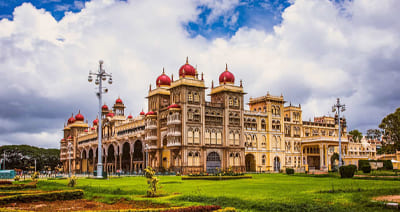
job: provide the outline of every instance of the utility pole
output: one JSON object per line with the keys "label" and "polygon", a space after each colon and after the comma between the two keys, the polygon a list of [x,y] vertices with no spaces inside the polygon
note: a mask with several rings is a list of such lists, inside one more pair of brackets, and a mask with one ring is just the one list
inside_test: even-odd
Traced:
{"label": "utility pole", "polygon": [[343,166],[342,165],[342,157],[341,140],[341,127],[340,116],[340,112],[344,112],[345,110],[345,104],[341,104],[339,98],[337,98],[337,102],[336,104],[332,106],[332,112],[337,112],[338,114],[338,122],[339,140],[339,167]]}

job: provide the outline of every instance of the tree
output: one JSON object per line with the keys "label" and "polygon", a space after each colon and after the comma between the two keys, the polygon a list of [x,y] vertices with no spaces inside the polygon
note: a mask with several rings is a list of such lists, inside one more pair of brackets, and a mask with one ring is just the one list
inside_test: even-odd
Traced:
{"label": "tree", "polygon": [[359,142],[360,142],[363,137],[362,133],[360,131],[356,129],[353,130],[348,133],[353,136],[354,141]]}
{"label": "tree", "polygon": [[383,130],[383,136],[387,143],[387,145],[391,145],[393,146],[392,151],[395,150],[400,150],[400,143],[399,145],[400,137],[400,108],[397,108],[394,113],[392,113],[388,115],[384,118],[379,126],[379,128]]}
{"label": "tree", "polygon": [[56,149],[45,149],[27,145],[8,145],[0,147],[0,153],[2,157],[5,151],[5,161],[6,169],[20,169],[25,170],[34,169],[36,159],[36,166],[37,170],[48,170],[45,168],[49,168],[52,170],[60,164],[60,150]]}
{"label": "tree", "polygon": [[382,134],[381,130],[377,129],[368,129],[366,134],[366,138],[369,139],[376,139],[380,140]]}

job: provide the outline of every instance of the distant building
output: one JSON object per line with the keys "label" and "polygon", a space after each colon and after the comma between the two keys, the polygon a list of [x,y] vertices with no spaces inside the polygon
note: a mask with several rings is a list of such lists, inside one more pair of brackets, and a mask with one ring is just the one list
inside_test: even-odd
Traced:
{"label": "distant building", "polygon": [[[175,80],[163,72],[156,80],[156,89],[150,88],[147,96],[148,102],[148,113],[142,112],[136,117],[125,115],[125,106],[119,97],[112,108],[102,105],[102,126],[103,132],[102,145],[104,170],[110,172],[120,171],[141,173],[147,164],[160,171],[187,173],[214,172],[218,169],[232,169],[237,172],[260,172],[279,171],[289,167],[298,171],[311,170],[328,170],[331,164],[330,158],[338,148],[338,117],[317,117],[312,121],[302,121],[302,111],[301,106],[286,105],[283,96],[273,96],[269,94],[249,100],[250,110],[244,110],[244,91],[241,80],[237,86],[234,75],[227,68],[219,75],[219,84],[215,86],[211,82],[211,101],[206,101],[206,88],[202,74],[198,74],[197,70],[187,62],[179,68],[179,77]],[[97,162],[97,141],[98,119],[94,120],[90,127],[80,111],[75,117],[71,116],[64,128],[64,136],[61,140],[61,160],[65,171],[68,171],[68,142],[71,146],[72,171],[77,172],[93,172]],[[364,143],[357,144],[348,139],[346,121],[343,117],[341,121],[342,130],[342,150],[345,163],[355,163],[359,158],[374,157],[376,148],[368,150],[368,156],[364,154],[358,155],[360,146],[365,147]]]}

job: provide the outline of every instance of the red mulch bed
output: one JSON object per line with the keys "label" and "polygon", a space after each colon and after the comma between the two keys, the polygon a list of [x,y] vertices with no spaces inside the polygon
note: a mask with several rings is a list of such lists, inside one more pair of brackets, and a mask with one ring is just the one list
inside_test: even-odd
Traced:
{"label": "red mulch bed", "polygon": [[129,209],[157,208],[165,208],[169,207],[168,205],[156,204],[152,203],[149,201],[141,201],[121,200],[113,204],[109,204],[93,201],[82,199],[78,200],[53,201],[49,202],[47,201],[43,201],[28,203],[10,203],[2,206],[2,208],[9,209],[14,209],[34,211],[66,211],[89,210],[106,210]]}

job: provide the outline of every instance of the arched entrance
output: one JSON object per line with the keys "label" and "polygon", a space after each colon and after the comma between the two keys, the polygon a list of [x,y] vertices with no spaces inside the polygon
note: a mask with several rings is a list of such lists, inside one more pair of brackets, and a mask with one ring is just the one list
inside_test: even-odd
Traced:
{"label": "arched entrance", "polygon": [[137,173],[142,172],[142,171],[144,167],[143,162],[144,162],[143,149],[143,145],[141,141],[140,140],[136,140],[138,141],[135,141],[133,149],[134,149],[133,156],[133,171]]}
{"label": "arched entrance", "polygon": [[115,146],[111,145],[108,147],[107,154],[107,172],[114,172],[116,167],[115,166],[115,152],[114,147]]}
{"label": "arched entrance", "polygon": [[274,159],[274,171],[279,172],[280,170],[280,158],[276,156]]}
{"label": "arched entrance", "polygon": [[94,158],[93,149],[91,149],[89,150],[88,165],[88,172],[93,172],[95,164],[94,162]]}
{"label": "arched entrance", "polygon": [[256,171],[256,167],[255,158],[253,154],[247,154],[245,157],[245,162],[246,172],[254,172]]}
{"label": "arched entrance", "polygon": [[128,142],[125,142],[122,147],[122,164],[122,169],[125,173],[130,171],[130,163],[131,159],[130,152],[130,146]]}
{"label": "arched entrance", "polygon": [[81,165],[82,170],[80,170],[84,173],[88,172],[88,165],[87,154],[86,150],[83,150],[82,153],[82,158],[81,162],[82,166]]}
{"label": "arched entrance", "polygon": [[219,154],[216,152],[212,152],[208,154],[207,157],[206,165],[207,173],[213,173],[217,172],[217,168],[220,169],[221,167],[221,160]]}

